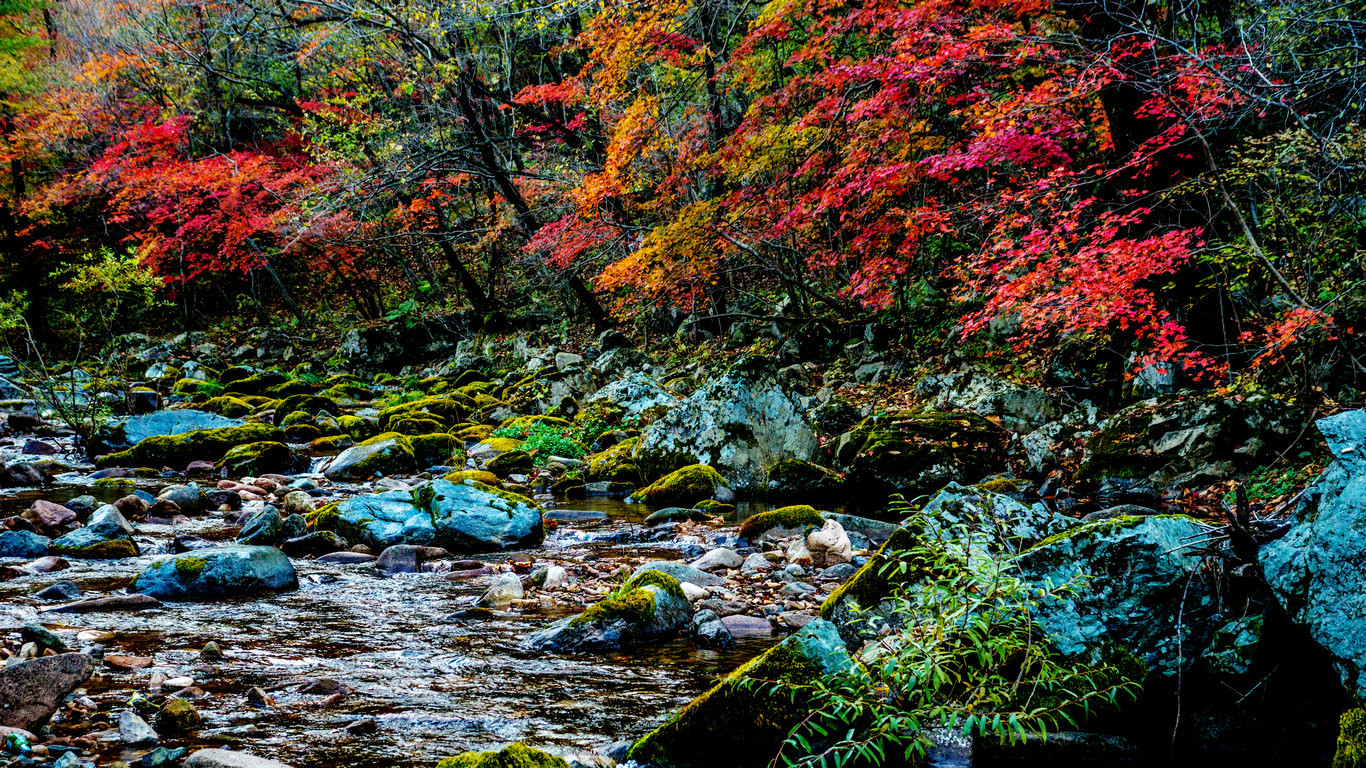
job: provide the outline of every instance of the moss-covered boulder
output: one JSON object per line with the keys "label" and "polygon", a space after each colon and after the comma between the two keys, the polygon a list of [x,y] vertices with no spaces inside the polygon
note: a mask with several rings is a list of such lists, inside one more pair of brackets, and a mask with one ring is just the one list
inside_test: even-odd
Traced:
{"label": "moss-covered boulder", "polygon": [[534,471],[534,461],[530,454],[522,450],[512,450],[499,454],[488,461],[485,466],[487,471],[503,477],[513,474],[526,474]]}
{"label": "moss-covered boulder", "polygon": [[847,671],[852,661],[837,631],[830,623],[817,620],[736,670],[632,746],[627,757],[641,764],[669,768],[727,766],[738,768],[769,765],[788,732],[810,712],[814,704],[794,687],[795,697],[787,690],[774,691],[769,683],[784,683],[799,687],[818,677]]}
{"label": "moss-covered boulder", "polygon": [[310,519],[316,530],[333,530],[351,543],[364,543],[376,552],[397,544],[437,546],[453,551],[472,552],[518,548],[538,544],[543,536],[541,511],[530,499],[470,480],[459,484],[439,478],[414,492],[394,491],[353,497],[315,512]]}
{"label": "moss-covered boulder", "polygon": [[636,490],[631,496],[638,502],[659,506],[692,506],[701,501],[708,499],[728,500],[733,497],[728,483],[715,469],[702,463],[678,469],[645,488]]}
{"label": "moss-covered boulder", "polygon": [[471,752],[443,759],[437,764],[437,768],[569,768],[569,764],[561,758],[528,747],[521,743],[514,743],[497,752]]}
{"label": "moss-covered boulder", "polygon": [[140,554],[139,547],[127,532],[116,526],[103,526],[96,524],[74,530],[54,540],[49,549],[49,554],[72,559],[95,560],[120,559],[134,557]]}
{"label": "moss-covered boulder", "polygon": [[752,515],[742,522],[737,534],[741,538],[755,543],[768,532],[774,531],[780,536],[804,534],[813,528],[821,528],[825,522],[823,514],[810,505],[794,505]]}
{"label": "moss-covered boulder", "polygon": [[1366,768],[1366,709],[1352,708],[1343,713],[1339,719],[1339,730],[1332,762],[1332,768]]}
{"label": "moss-covered boulder", "polygon": [[585,478],[591,482],[608,481],[630,483],[636,487],[642,483],[644,476],[634,459],[634,450],[639,441],[637,437],[626,439],[604,450],[587,457]]}
{"label": "moss-covered boulder", "polygon": [[529,648],[562,652],[613,650],[661,639],[675,634],[692,620],[692,608],[678,580],[660,571],[646,571],[632,577],[615,593],[592,606],[577,616],[559,620],[531,635],[526,642]]}
{"label": "moss-covered boulder", "polygon": [[216,461],[222,458],[234,447],[261,442],[281,442],[284,438],[282,431],[272,425],[258,424],[247,424],[240,426],[198,430],[176,435],[148,437],[127,450],[101,456],[95,463],[100,468],[120,466],[184,466],[195,460]]}
{"label": "moss-covered boulder", "polygon": [[286,396],[275,409],[274,422],[277,426],[285,426],[285,420],[294,413],[301,413],[316,417],[322,413],[330,414],[335,417],[341,415],[341,409],[333,400],[328,397],[304,393]]}
{"label": "moss-covered boulder", "polygon": [[1078,482],[1097,484],[1110,480],[1127,481],[1144,480],[1153,484],[1158,491],[1171,487],[1203,487],[1266,463],[1281,454],[1302,432],[1305,414],[1303,408],[1265,395],[1256,395],[1239,399],[1216,395],[1196,397],[1171,397],[1145,401],[1129,407],[1102,422],[1098,429],[1085,441],[1083,458],[1075,477]]}
{"label": "moss-covered boulder", "polygon": [[768,469],[766,479],[766,490],[770,496],[783,497],[806,497],[826,495],[842,491],[847,483],[845,477],[834,470],[800,459],[783,459]]}
{"label": "moss-covered boulder", "polygon": [[223,395],[212,398],[199,405],[200,410],[235,419],[246,416],[254,410],[253,406],[241,398]]}
{"label": "moss-covered boulder", "polygon": [[326,465],[323,473],[328,479],[343,481],[362,481],[372,479],[377,473],[381,475],[410,474],[419,470],[411,441],[405,436],[392,433],[383,433],[345,450]]}
{"label": "moss-covered boulder", "polygon": [[350,435],[342,434],[320,437],[310,442],[309,451],[311,455],[321,456],[335,455],[346,449],[355,445],[355,441]]}
{"label": "moss-covered boulder", "polygon": [[245,423],[229,414],[211,413],[206,410],[188,409],[176,409],[135,416],[106,423],[98,428],[90,440],[90,452],[96,455],[126,450],[149,438],[175,436],[197,431],[241,426]]}
{"label": "moss-covered boulder", "polygon": [[387,429],[406,435],[417,435],[437,433],[443,433],[449,428],[439,420],[417,416],[402,417],[393,419],[389,422]]}
{"label": "moss-covered boulder", "polygon": [[294,472],[298,467],[298,460],[286,443],[270,441],[264,441],[237,446],[229,450],[217,464],[217,468],[225,471],[231,477],[259,476],[265,474]]}
{"label": "moss-covered boulder", "polygon": [[500,479],[493,473],[481,470],[459,470],[445,474],[444,479],[457,484],[463,483],[468,480],[472,480],[495,488],[500,483]]}
{"label": "moss-covered boulder", "polygon": [[337,422],[340,430],[357,441],[363,441],[379,434],[378,422],[374,419],[347,414],[338,417]]}
{"label": "moss-covered boulder", "polygon": [[870,417],[838,439],[835,452],[840,466],[844,468],[854,485],[900,491],[908,497],[936,492],[949,482],[972,482],[999,466],[1005,459],[1006,432],[985,417],[969,412],[900,411]]}
{"label": "moss-covered boulder", "polygon": [[384,409],[379,414],[378,421],[380,429],[389,429],[389,422],[397,418],[411,418],[423,415],[441,423],[443,430],[454,424],[464,420],[473,409],[473,403],[467,398],[454,394],[425,398]]}
{"label": "moss-covered boulder", "polygon": [[137,576],[129,588],[130,592],[146,594],[161,600],[207,600],[253,596],[297,589],[298,585],[296,573],[287,556],[279,550],[268,546],[233,545],[203,549],[157,560]]}
{"label": "moss-covered boulder", "polygon": [[419,467],[424,468],[436,466],[464,466],[464,451],[459,440],[444,432],[437,432],[412,436],[409,441],[413,448],[415,458]]}

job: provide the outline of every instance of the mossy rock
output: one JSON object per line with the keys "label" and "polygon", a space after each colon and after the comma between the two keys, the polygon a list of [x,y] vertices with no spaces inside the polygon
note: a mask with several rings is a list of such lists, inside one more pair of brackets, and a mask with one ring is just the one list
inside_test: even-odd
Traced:
{"label": "mossy rock", "polygon": [[[259,373],[255,373],[244,378],[233,381],[226,378],[226,374],[219,378],[230,392],[252,395],[259,395],[266,394],[268,390],[283,384],[288,380],[285,375],[277,371],[267,371]],[[276,398],[287,396],[284,394],[277,394]]]}
{"label": "mossy rock", "polygon": [[656,570],[645,570],[628,579],[622,587],[622,592],[628,592],[652,585],[658,587],[678,599],[687,600],[687,597],[678,580],[669,574]]}
{"label": "mossy rock", "polygon": [[452,434],[463,441],[481,441],[489,438],[495,427],[491,425],[474,425],[464,426],[458,425],[452,428]]}
{"label": "mossy rock", "polygon": [[136,542],[127,536],[122,536],[95,541],[84,542],[77,544],[63,543],[70,535],[55,539],[49,550],[50,555],[72,559],[95,560],[105,560],[138,557],[140,552]]}
{"label": "mossy rock", "polygon": [[517,416],[504,420],[496,429],[501,430],[511,430],[521,434],[527,434],[537,423],[561,429],[565,429],[572,426],[571,422],[563,418],[538,415]]}
{"label": "mossy rock", "polygon": [[[841,610],[857,611],[864,608],[871,608],[892,595],[897,586],[887,568],[892,553],[905,550],[914,543],[914,534],[908,529],[902,528],[892,534],[862,568],[832,592],[821,605],[821,617],[827,620],[838,622],[837,612]],[[853,601],[854,605],[847,605],[847,601]]]}
{"label": "mossy rock", "polygon": [[833,470],[808,461],[797,459],[783,459],[768,469],[765,486],[770,494],[790,496],[802,496],[831,493],[843,490],[846,483],[844,476]]}
{"label": "mossy rock", "polygon": [[695,464],[670,473],[651,485],[633,492],[632,496],[637,502],[660,506],[680,506],[691,507],[703,500],[716,498],[721,489],[728,489],[729,485],[716,470],[707,465]]}
{"label": "mossy rock", "polygon": [[804,530],[812,527],[819,528],[824,525],[825,519],[821,512],[809,505],[794,505],[756,514],[746,519],[742,522],[737,534],[739,538],[747,539],[752,542],[756,541],[768,531],[775,528]]}
{"label": "mossy rock", "polygon": [[244,477],[275,473],[288,473],[297,469],[298,461],[288,446],[280,442],[264,441],[242,445],[231,448],[217,464],[217,468],[224,471],[231,477]]}
{"label": "mossy rock", "polygon": [[355,444],[354,439],[349,435],[343,434],[317,438],[309,444],[309,452],[315,455],[331,455],[336,454]]}
{"label": "mossy rock", "polygon": [[444,758],[437,764],[437,768],[569,768],[569,764],[561,758],[530,748],[519,742],[510,745],[497,752],[469,752],[456,756]]}
{"label": "mossy rock", "polygon": [[524,441],[513,438],[499,438],[491,437],[480,441],[479,444],[488,446],[498,453],[502,453],[519,449]]}
{"label": "mossy rock", "polygon": [[638,485],[643,481],[644,477],[633,457],[634,450],[639,441],[637,436],[622,441],[605,450],[587,457],[586,478],[590,481],[597,482],[602,481],[623,482]]}
{"label": "mossy rock", "polygon": [[316,426],[309,424],[301,424],[285,428],[285,437],[288,442],[297,443],[308,443],[324,435],[323,430]]}
{"label": "mossy rock", "polygon": [[[790,730],[809,714],[814,704],[800,686],[809,685],[812,680],[847,670],[851,661],[837,632],[828,622],[814,621],[792,636],[742,666],[633,745],[626,757],[641,764],[670,768],[689,766],[725,766],[732,768],[767,765]],[[766,683],[749,681],[789,684],[793,689],[775,691]]]}
{"label": "mossy rock", "polygon": [[735,505],[709,499],[697,503],[694,508],[712,515],[724,515],[734,513],[736,509]]}
{"label": "mossy rock", "polygon": [[277,409],[277,417],[276,421],[277,425],[285,428],[300,425],[315,425],[314,415],[304,411],[296,411],[288,414],[281,419],[278,418],[279,411]]}
{"label": "mossy rock", "polygon": [[409,438],[418,466],[422,468],[439,465],[464,465],[464,453],[460,442],[454,437],[443,432],[416,435]]}
{"label": "mossy rock", "polygon": [[569,625],[576,626],[591,622],[606,622],[622,620],[632,624],[641,624],[647,622],[654,615],[657,605],[655,596],[652,591],[640,588],[630,590],[619,596],[606,598],[591,606],[572,620]]}
{"label": "mossy rock", "polygon": [[286,381],[266,389],[264,393],[277,398],[285,398],[300,395],[307,395],[315,391],[317,387],[306,382],[297,379]]}
{"label": "mossy rock", "polygon": [[444,478],[454,483],[464,483],[467,481],[472,481],[492,487],[496,487],[500,483],[500,479],[491,472],[480,470],[462,470],[447,473]]}
{"label": "mossy rock", "polygon": [[337,401],[349,400],[356,401],[368,401],[374,398],[373,390],[357,383],[341,383],[326,388],[318,393],[321,396]]}
{"label": "mossy rock", "polygon": [[183,378],[176,381],[171,390],[176,394],[187,396],[191,396],[199,394],[205,383],[199,379],[189,378]]}
{"label": "mossy rock", "polygon": [[457,395],[443,395],[443,396],[423,398],[412,402],[396,405],[381,411],[379,415],[379,428],[389,430],[389,421],[402,417],[417,417],[421,415],[441,422],[443,431],[450,425],[464,420],[467,413],[472,410],[473,403]]}
{"label": "mossy rock", "polygon": [[1339,731],[1331,768],[1366,768],[1366,709],[1354,708],[1348,710],[1341,715],[1339,721]]}
{"label": "mossy rock", "polygon": [[502,453],[489,460],[486,465],[487,470],[497,475],[505,477],[512,474],[526,474],[534,471],[534,461],[530,454],[521,450],[511,450]]}
{"label": "mossy rock", "polygon": [[407,435],[424,435],[436,433],[444,433],[448,427],[442,422],[434,419],[418,417],[393,418],[388,425],[388,430]]}
{"label": "mossy rock", "polygon": [[296,413],[302,413],[311,416],[316,416],[322,413],[327,413],[338,417],[341,413],[341,409],[332,399],[323,396],[307,394],[297,394],[286,397],[277,407],[274,418],[276,426],[287,426],[286,420]]}
{"label": "mossy rock", "polygon": [[357,441],[365,440],[379,433],[378,423],[374,420],[348,414],[337,417],[337,422],[340,429]]}
{"label": "mossy rock", "polygon": [[283,432],[274,426],[262,424],[246,424],[241,426],[199,430],[171,436],[155,436],[147,438],[127,450],[102,456],[95,462],[98,468],[121,466],[184,466],[195,460],[217,461],[225,456],[235,446],[261,442],[281,442],[284,438]]}
{"label": "mossy rock", "polygon": [[391,432],[375,436],[345,450],[330,463],[324,473],[329,479],[357,481],[368,480],[378,474],[382,475],[407,474],[417,471],[417,462],[412,443],[408,437]]}
{"label": "mossy rock", "polygon": [[239,418],[251,413],[254,409],[252,405],[241,398],[229,396],[217,396],[206,401],[199,406],[200,410],[221,415],[230,418]]}
{"label": "mossy rock", "polygon": [[846,469],[852,482],[899,489],[910,495],[932,493],[950,482],[963,481],[973,475],[980,476],[1003,462],[1006,438],[1004,430],[978,413],[965,412],[899,411],[870,417],[839,438],[835,452],[840,465]]}

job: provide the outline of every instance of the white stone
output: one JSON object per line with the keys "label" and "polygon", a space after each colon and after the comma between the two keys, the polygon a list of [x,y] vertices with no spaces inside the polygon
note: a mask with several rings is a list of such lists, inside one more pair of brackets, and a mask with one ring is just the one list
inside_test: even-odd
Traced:
{"label": "white stone", "polygon": [[852,543],[840,523],[833,519],[828,519],[821,530],[815,531],[808,535],[806,543],[812,564],[818,567],[827,567],[852,561]]}
{"label": "white stone", "polygon": [[690,602],[695,602],[710,597],[711,593],[706,589],[692,583],[684,581],[680,585],[685,595]]}
{"label": "white stone", "polygon": [[744,562],[744,558],[734,551],[727,548],[718,548],[709,551],[692,563],[692,567],[705,571],[739,568]]}

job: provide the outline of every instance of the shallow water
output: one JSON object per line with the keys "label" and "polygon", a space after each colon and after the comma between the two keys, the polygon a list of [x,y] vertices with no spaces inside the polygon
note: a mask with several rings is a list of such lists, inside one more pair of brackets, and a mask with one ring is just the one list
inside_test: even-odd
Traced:
{"label": "shallow water", "polygon": [[[436,572],[382,578],[369,566],[341,566],[296,559],[301,587],[297,592],[262,599],[220,603],[168,604],[164,610],[137,613],[39,614],[31,594],[59,580],[72,580],[88,592],[120,591],[153,557],[122,561],[73,561],[70,570],[0,583],[0,632],[10,632],[35,619],[71,640],[73,630],[103,630],[116,635],[103,643],[108,654],[155,656],[154,667],[130,673],[103,668],[87,687],[103,713],[118,712],[134,690],[145,691],[152,672],[191,676],[209,695],[196,703],[211,730],[257,726],[260,733],[227,738],[227,743],[300,766],[428,766],[443,756],[522,740],[568,757],[641,735],[709,686],[710,681],[760,652],[778,638],[742,642],[725,653],[696,649],[686,640],[615,654],[559,656],[523,651],[519,644],[530,633],[570,610],[562,607],[500,613],[485,621],[442,621],[443,616],[471,604],[493,577],[459,580]],[[566,523],[539,549],[480,557],[487,562],[534,559],[568,564],[597,556],[596,569],[611,570],[615,560],[643,554],[650,547],[594,547],[579,544],[583,531],[608,532],[633,525],[651,508],[603,499],[565,501],[559,508],[605,511],[613,517],[600,523]],[[177,534],[225,540],[237,529],[213,518],[173,526],[140,525],[138,539],[144,550]],[[37,497],[60,501],[89,492],[106,501],[128,493],[127,489],[61,487],[4,498],[0,506],[21,510]],[[320,705],[325,695],[292,692],[303,681],[321,678],[339,681],[355,692],[338,704]],[[340,728],[362,716],[374,717],[380,726],[374,734],[351,736]],[[209,640],[220,642],[228,658],[211,666],[199,660],[199,649]],[[266,688],[277,707],[257,710],[245,702],[252,686]],[[137,756],[111,745],[105,759]],[[202,730],[194,740],[167,743],[193,746],[208,743]]]}

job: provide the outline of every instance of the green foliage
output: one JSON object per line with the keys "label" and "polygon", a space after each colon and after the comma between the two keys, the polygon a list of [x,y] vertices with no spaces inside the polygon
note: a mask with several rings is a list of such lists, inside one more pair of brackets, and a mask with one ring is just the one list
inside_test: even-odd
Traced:
{"label": "green foliage", "polygon": [[537,466],[544,466],[550,456],[578,459],[587,454],[587,448],[573,437],[574,429],[558,427],[540,421],[530,422],[515,422],[494,430],[490,437],[517,439],[523,440],[520,449],[532,454]]}
{"label": "green foliage", "polygon": [[972,531],[923,525],[922,534],[902,549],[887,553],[880,575],[897,585],[892,597],[899,629],[845,673],[802,682],[755,682],[817,703],[815,711],[792,730],[778,755],[787,766],[840,766],[856,761],[875,766],[903,758],[910,763],[923,758],[931,745],[930,731],[941,728],[1017,742],[1032,734],[1046,735],[1064,725],[1075,726],[1096,710],[1115,706],[1121,697],[1137,695],[1138,684],[1109,664],[1092,665],[1059,657],[1033,617],[1039,603],[1074,592],[1076,584],[1037,586],[1019,580],[1012,555],[992,554],[973,543]]}

